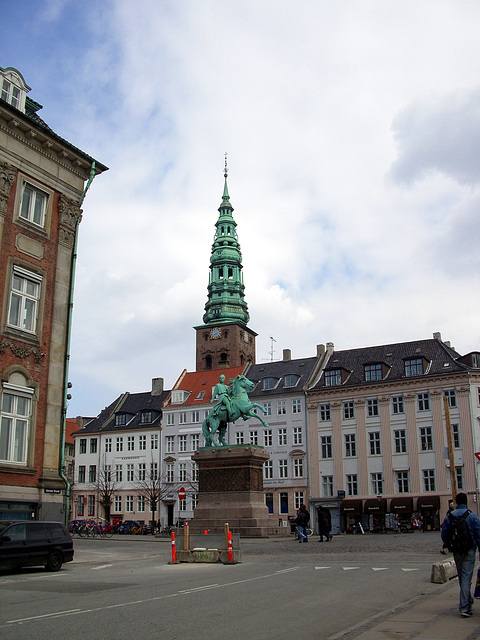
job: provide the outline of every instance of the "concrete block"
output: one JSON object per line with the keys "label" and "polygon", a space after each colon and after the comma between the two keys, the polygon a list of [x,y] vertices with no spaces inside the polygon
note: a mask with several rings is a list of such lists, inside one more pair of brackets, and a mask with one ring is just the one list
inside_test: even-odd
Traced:
{"label": "concrete block", "polygon": [[434,563],[432,566],[431,578],[431,582],[440,584],[448,582],[451,579],[457,577],[457,571],[455,563],[453,559],[448,559],[441,562]]}

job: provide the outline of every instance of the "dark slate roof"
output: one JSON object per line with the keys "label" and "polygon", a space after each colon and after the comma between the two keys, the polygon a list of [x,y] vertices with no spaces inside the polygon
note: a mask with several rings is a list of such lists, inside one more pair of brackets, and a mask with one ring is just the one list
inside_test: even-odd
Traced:
{"label": "dark slate roof", "polygon": [[[158,395],[152,395],[151,392],[131,393],[125,393],[120,396],[100,413],[97,417],[84,426],[84,428],[75,432],[75,435],[79,435],[109,431],[129,431],[133,429],[144,429],[150,427],[159,427],[161,423],[163,403],[171,391],[165,391]],[[118,414],[127,414],[127,424],[119,426],[115,426],[115,416]],[[141,414],[146,411],[150,411],[153,413],[152,422],[147,423],[141,422]]]}
{"label": "dark slate roof", "polygon": [[[300,393],[309,380],[311,376],[318,359],[317,357],[308,357],[310,358],[295,359],[269,362],[252,365],[247,372],[246,377],[257,384],[255,389],[248,395],[252,397],[278,395],[289,393]],[[279,380],[275,388],[264,390],[262,386],[262,379],[271,377]],[[294,387],[285,385],[285,375],[295,375],[299,377],[297,383]]]}
{"label": "dark slate roof", "polygon": [[[459,360],[460,355],[452,348],[440,340],[436,339],[414,341],[338,351],[333,351],[326,365],[324,370],[342,369],[347,374],[344,383],[340,385],[326,387],[324,373],[312,388],[318,390],[324,388],[330,389],[370,384],[365,381],[364,370],[364,365],[380,363],[386,365],[383,382],[391,382],[414,378],[405,376],[405,360],[422,358],[425,362],[425,373],[421,376],[415,376],[414,379],[464,372],[469,368]],[[378,380],[371,383],[378,384]]]}

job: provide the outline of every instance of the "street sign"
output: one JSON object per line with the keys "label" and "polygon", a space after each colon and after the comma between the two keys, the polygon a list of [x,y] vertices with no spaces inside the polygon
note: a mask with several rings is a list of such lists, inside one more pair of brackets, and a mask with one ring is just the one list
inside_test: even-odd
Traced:
{"label": "street sign", "polygon": [[478,462],[480,462],[480,452],[477,452],[474,454],[477,459]]}
{"label": "street sign", "polygon": [[185,487],[181,487],[178,492],[178,496],[179,500],[184,500],[186,496],[186,492],[184,488]]}

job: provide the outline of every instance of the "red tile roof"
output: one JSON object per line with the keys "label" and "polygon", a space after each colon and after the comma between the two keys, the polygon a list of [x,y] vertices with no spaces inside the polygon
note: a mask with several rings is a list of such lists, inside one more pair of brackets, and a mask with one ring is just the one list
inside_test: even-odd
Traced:
{"label": "red tile roof", "polygon": [[[191,372],[184,370],[173,387],[172,391],[177,390],[181,390],[189,392],[188,398],[182,403],[176,403],[173,406],[193,406],[210,402],[213,388],[218,382],[221,374],[225,375],[226,382],[243,373],[246,366],[239,366],[230,368],[205,371]],[[172,406],[170,393],[164,403],[164,407]],[[202,396],[201,392],[204,392]]]}

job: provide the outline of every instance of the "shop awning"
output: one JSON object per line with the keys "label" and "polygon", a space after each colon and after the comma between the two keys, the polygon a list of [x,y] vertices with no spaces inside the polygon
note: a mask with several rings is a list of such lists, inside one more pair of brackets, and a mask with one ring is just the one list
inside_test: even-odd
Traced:
{"label": "shop awning", "polygon": [[340,506],[341,512],[347,513],[353,513],[358,514],[362,513],[362,499],[355,499],[349,500],[347,499],[342,501]]}
{"label": "shop awning", "polygon": [[407,512],[411,513],[413,510],[413,499],[409,497],[398,497],[390,499],[390,506],[389,511],[395,513],[407,513]]}
{"label": "shop awning", "polygon": [[417,499],[417,511],[430,509],[437,510],[440,508],[440,497],[433,495],[431,496],[422,496]]}
{"label": "shop awning", "polygon": [[369,499],[365,500],[363,509],[365,513],[371,514],[380,513],[386,513],[387,501],[385,498],[378,499],[377,497],[373,499]]}

